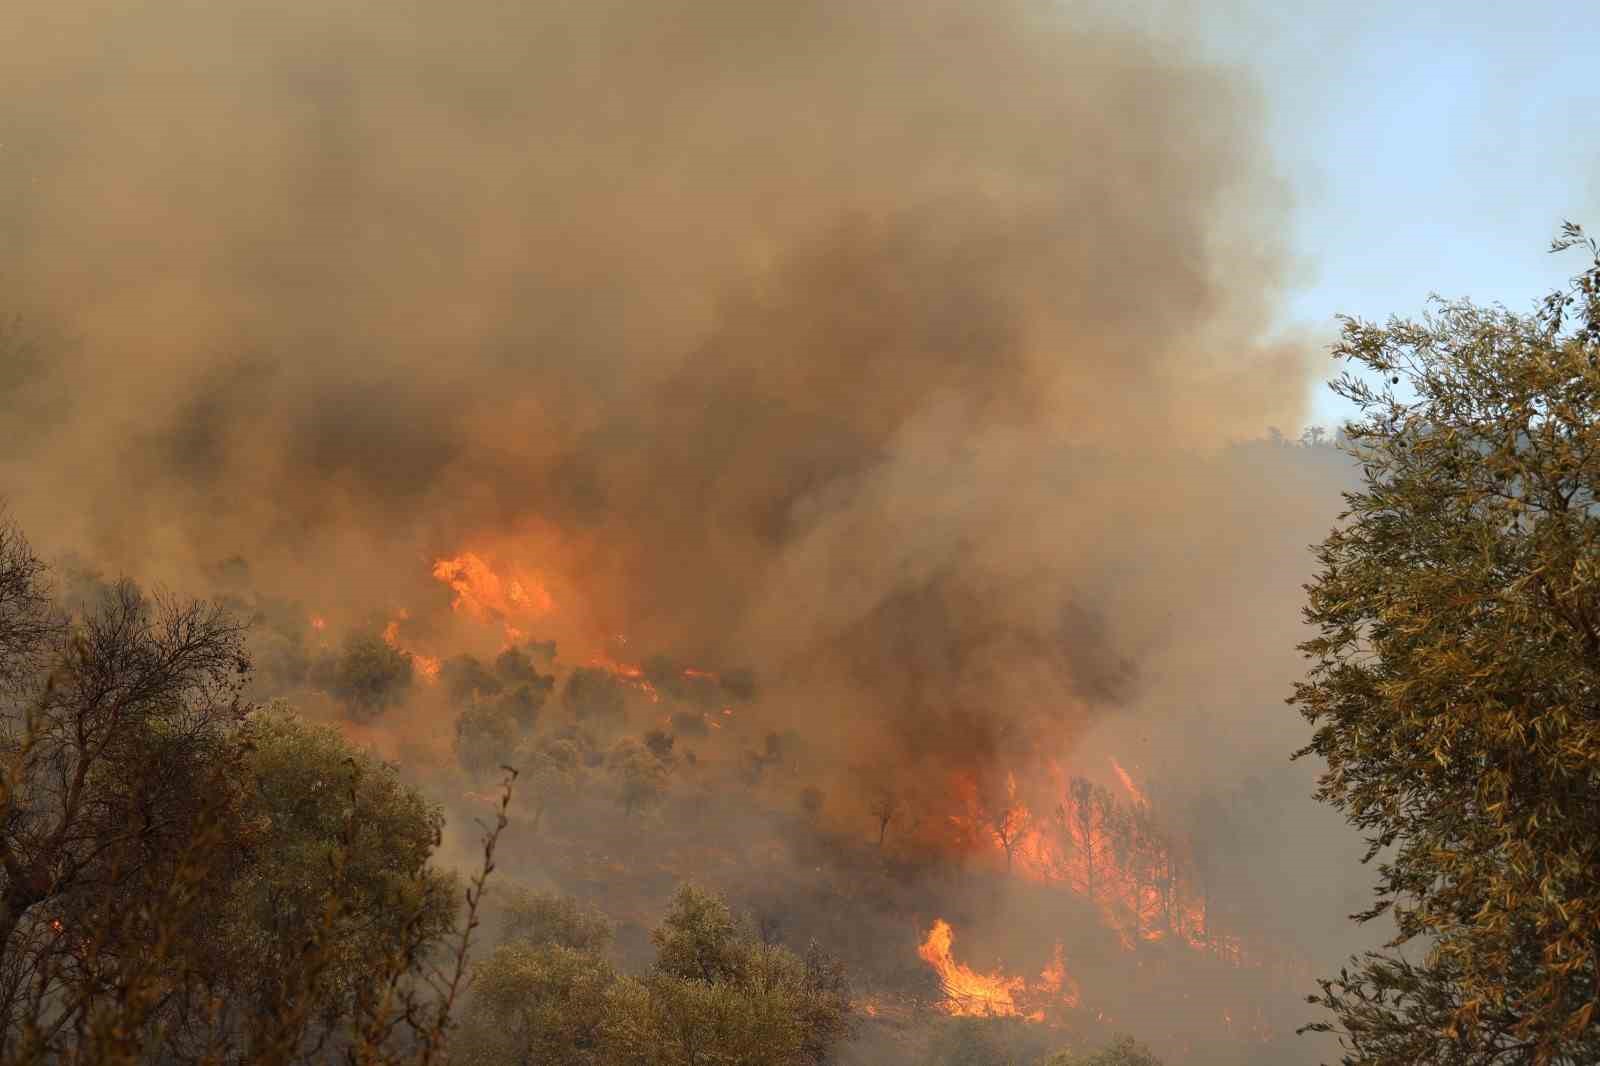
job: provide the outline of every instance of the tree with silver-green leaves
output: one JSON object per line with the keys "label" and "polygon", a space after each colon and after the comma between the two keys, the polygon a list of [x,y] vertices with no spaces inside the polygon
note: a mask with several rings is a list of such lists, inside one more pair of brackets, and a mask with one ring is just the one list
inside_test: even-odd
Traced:
{"label": "tree with silver-green leaves", "polygon": [[1385,949],[1355,959],[1312,998],[1333,1016],[1308,1028],[1340,1035],[1344,1063],[1376,1066],[1600,1063],[1600,440],[1600,247],[1569,225],[1553,249],[1585,248],[1594,264],[1531,315],[1438,300],[1421,321],[1393,320],[1382,326],[1347,318],[1335,354],[1364,373],[1342,375],[1333,389],[1360,409],[1342,441],[1364,475],[1335,528],[1319,546],[1305,616],[1319,634],[1300,646],[1312,666],[1291,700],[1316,730],[1303,752],[1326,760],[1318,793],[1365,833],[1378,873],[1375,905],[1357,920],[1393,916],[1397,934]]}
{"label": "tree with silver-green leaves", "polygon": [[477,967],[465,1026],[453,1049],[453,1060],[491,1066],[737,1066],[824,1066],[851,1029],[850,991],[840,964],[814,945],[802,957],[781,946],[763,942],[749,923],[735,917],[721,897],[688,886],[679,891],[652,938],[658,952],[655,964],[641,976],[618,975],[602,954],[611,937],[603,918],[570,900],[520,893],[506,906],[505,940]]}
{"label": "tree with silver-green leaves", "polygon": [[824,1066],[852,1026],[850,992],[844,972],[836,960],[813,944],[802,958],[778,944],[766,943],[717,896],[687,885],[680,889],[661,925],[651,934],[658,953],[654,966],[642,978],[623,977],[614,988],[606,1030],[607,1063],[616,1066],[720,1066],[725,1063],[770,1066]]}

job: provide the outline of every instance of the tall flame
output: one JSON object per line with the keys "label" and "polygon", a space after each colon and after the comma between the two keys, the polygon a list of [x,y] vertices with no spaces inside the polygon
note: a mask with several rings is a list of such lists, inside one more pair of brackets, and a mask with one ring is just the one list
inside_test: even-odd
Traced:
{"label": "tall flame", "polygon": [[955,960],[952,953],[954,931],[944,919],[936,919],[919,949],[919,956],[938,973],[945,996],[942,1009],[953,1016],[1021,1016],[1033,1021],[1044,1021],[1047,1008],[1076,1008],[1079,1004],[1079,989],[1076,981],[1067,973],[1061,944],[1057,943],[1051,961],[1041,973],[1038,982],[1032,985],[1020,976],[1008,976],[1001,972],[981,973]]}
{"label": "tall flame", "polygon": [[1131,807],[1117,805],[1111,795],[1081,779],[1068,781],[1058,766],[1052,766],[1053,794],[1036,813],[1017,786],[1015,775],[1008,775],[1005,797],[985,804],[971,778],[958,775],[950,784],[957,806],[967,810],[951,817],[960,843],[996,854],[1010,873],[1041,884],[1058,885],[1093,902],[1130,951],[1139,940],[1155,941],[1177,936],[1194,947],[1237,962],[1239,944],[1232,938],[1215,936],[1208,928],[1205,902],[1190,878],[1191,864],[1183,842],[1165,833],[1152,817],[1147,797],[1120,763],[1113,759],[1112,767],[1132,801]]}
{"label": "tall flame", "polygon": [[1015,1016],[1020,1014],[1014,996],[1026,987],[1021,977],[1007,977],[998,972],[983,975],[956,961],[952,955],[953,930],[947,921],[937,919],[918,950],[919,956],[937,971],[946,996],[944,1008],[948,1014],[963,1016]]}

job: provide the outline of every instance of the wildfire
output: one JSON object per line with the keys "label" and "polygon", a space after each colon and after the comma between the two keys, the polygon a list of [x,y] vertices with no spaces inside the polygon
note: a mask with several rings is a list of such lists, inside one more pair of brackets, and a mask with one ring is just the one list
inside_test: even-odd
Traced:
{"label": "wildfire", "polygon": [[310,624],[314,630],[321,632],[326,629],[326,619],[319,615],[312,615],[310,618]]}
{"label": "wildfire", "polygon": [[400,623],[409,617],[409,612],[402,609],[396,618],[392,619],[385,627],[382,636],[385,643],[410,657],[415,671],[429,684],[437,681],[442,663],[438,657],[426,655],[406,648],[401,643],[399,637]]}
{"label": "wildfire", "polygon": [[652,703],[659,703],[661,698],[655,686],[646,678],[644,670],[638,665],[620,662],[602,654],[593,656],[588,661],[589,666],[599,668],[607,671],[620,682],[639,691],[649,698]]}
{"label": "wildfire", "polygon": [[944,919],[937,919],[918,950],[919,956],[937,971],[946,996],[944,1008],[948,1014],[960,1016],[1015,1016],[1020,1014],[1014,997],[1025,989],[1026,982],[1021,977],[1007,977],[1000,973],[981,974],[954,960],[951,953],[953,930]]}
{"label": "wildfire", "polygon": [[[620,682],[641,692],[655,704],[661,701],[662,693],[643,667],[637,664],[620,661],[606,654],[596,654],[587,661],[588,666],[606,670]],[[676,680],[691,682],[718,682],[721,676],[713,672],[691,667],[676,671]],[[713,728],[722,729],[722,724],[709,715],[702,714],[703,720]],[[670,690],[674,681],[672,677],[664,678],[658,673],[655,678]],[[722,716],[731,717],[733,713],[731,708],[725,707],[721,709]],[[625,638],[618,636],[618,642],[626,644]]]}
{"label": "wildfire", "polygon": [[514,643],[522,637],[523,631],[513,620],[546,615],[555,608],[555,601],[538,575],[513,569],[504,578],[483,558],[474,552],[466,551],[454,557],[435,560],[432,571],[433,577],[453,589],[452,608],[480,621],[500,623],[506,630],[508,640]]}
{"label": "wildfire", "polygon": [[[952,954],[953,930],[947,921],[936,919],[919,949],[919,956],[935,970],[946,995],[941,1009],[952,1016],[1016,1016],[1039,1022],[1046,1018],[1045,1006],[1076,1008],[1079,1004],[1078,983],[1066,972],[1062,946],[1058,943],[1051,961],[1040,975],[1038,982],[1032,986],[1021,976],[1007,976],[1001,972],[981,973],[955,960]],[[1025,1015],[1024,1006],[1035,1007]]]}
{"label": "wildfire", "polygon": [[1205,903],[1188,876],[1193,865],[1182,841],[1165,832],[1151,815],[1148,799],[1114,758],[1111,765],[1132,803],[1119,805],[1111,793],[1080,778],[1068,780],[1058,767],[1052,766],[1050,795],[1024,794],[1013,775],[1007,775],[1005,796],[981,800],[975,781],[961,775],[952,780],[952,792],[965,813],[951,816],[960,841],[1002,857],[1009,873],[1040,883],[1061,886],[1095,903],[1107,925],[1119,934],[1124,948],[1131,951],[1140,940],[1153,941],[1176,937],[1195,947],[1237,962],[1237,942],[1209,933]]}
{"label": "wildfire", "polygon": [[1109,761],[1121,783],[1135,804],[1142,807],[1148,807],[1148,800],[1142,790],[1138,788],[1129,774],[1115,758],[1111,757]]}
{"label": "wildfire", "polygon": [[1065,969],[1062,945],[1057,943],[1051,962],[1040,975],[1042,988],[1070,1007],[1077,1007],[1080,1003],[1080,993],[1078,984]]}

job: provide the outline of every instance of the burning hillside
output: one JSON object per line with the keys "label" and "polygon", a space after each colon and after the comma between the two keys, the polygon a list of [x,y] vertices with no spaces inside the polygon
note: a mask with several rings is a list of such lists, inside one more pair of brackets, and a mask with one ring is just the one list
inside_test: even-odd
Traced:
{"label": "burning hillside", "polygon": [[16,515],[44,541],[74,548],[83,587],[100,571],[217,593],[254,620],[259,689],[347,727],[451,799],[479,793],[499,763],[521,761],[529,838],[516,866],[635,915],[695,864],[850,955],[866,981],[915,999],[933,972],[917,951],[941,919],[1025,1000],[1059,971],[1062,1010],[1130,1018],[1151,995],[1182,1001],[1182,981],[1223,983],[1233,1004],[1255,996],[1250,960],[1313,948],[1346,911],[1303,779],[1277,766],[1299,739],[1280,723],[1306,543],[1325,525],[1343,469],[1313,450],[1250,442],[1301,417],[1309,348],[1269,329],[1288,284],[1284,206],[1249,84],[1199,54],[1181,18],[1140,33],[1120,13],[1027,0],[752,5],[733,0],[435,5],[114,5],[87,18],[77,4],[23,0],[0,11],[16,60],[0,70],[7,110],[0,227],[17,240],[1,266],[0,411],[29,425],[0,444],[0,477]]}
{"label": "burning hillside", "polygon": [[[1012,1019],[1070,1033],[1107,1032],[1126,1012],[1128,987],[1211,982],[1206,993],[1176,992],[1208,1013],[1172,1039],[1191,1045],[1209,1028],[1212,1039],[1267,1040],[1284,1024],[1267,1020],[1260,992],[1244,989],[1305,973],[1295,948],[1245,919],[1217,868],[1228,860],[1212,838],[1219,828],[1173,818],[1121,760],[1062,749],[1059,756],[1034,755],[1001,772],[996,748],[938,752],[938,767],[898,790],[850,788],[829,798],[819,786],[838,787],[827,738],[783,728],[794,681],[735,669],[689,666],[663,654],[633,656],[628,639],[614,634],[574,648],[523,639],[521,621],[560,630],[564,607],[513,592],[526,581],[481,555],[461,554],[432,564],[433,595],[394,612],[382,640],[407,658],[426,685],[411,700],[423,709],[347,730],[359,741],[400,756],[407,731],[456,716],[453,754],[436,748],[431,763],[457,760],[471,773],[511,761],[528,771],[532,796],[519,815],[543,835],[548,876],[607,903],[613,914],[648,914],[634,894],[645,885],[711,876],[735,889],[751,877],[799,886],[814,879],[836,908],[873,910],[871,882],[902,863],[918,870],[916,939],[901,939],[899,964],[857,964],[880,1006],[921,986],[906,969],[921,965],[937,984],[930,1006],[949,1015]],[[648,849],[619,839],[606,851],[590,838],[558,862],[547,849],[566,854],[562,824],[575,817],[591,829],[612,818],[593,804],[614,795],[626,816],[646,810],[701,826],[719,798],[737,793],[756,820],[738,851],[674,841],[658,827]],[[989,948],[985,968],[962,956],[956,940],[972,920],[946,917],[947,906],[970,912],[971,902],[926,878],[940,870],[976,885],[1013,883],[1023,894],[1007,906],[1032,912],[1033,942],[1023,950]],[[806,845],[766,821],[785,809],[805,816]],[[886,868],[853,873],[840,848],[868,848]],[[470,807],[496,800],[475,778],[455,787]],[[888,935],[874,928],[862,948]],[[484,659],[451,648],[480,648]],[[817,861],[799,857],[820,846]]]}

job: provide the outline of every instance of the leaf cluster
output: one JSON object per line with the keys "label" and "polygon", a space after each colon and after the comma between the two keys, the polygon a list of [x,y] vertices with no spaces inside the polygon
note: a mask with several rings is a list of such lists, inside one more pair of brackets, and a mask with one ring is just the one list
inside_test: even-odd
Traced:
{"label": "leaf cluster", "polygon": [[[1392,320],[1385,327],[1348,319],[1335,354],[1385,381],[1381,387],[1348,372],[1334,386],[1362,415],[1344,428],[1345,446],[1364,474],[1361,490],[1346,494],[1341,522],[1315,550],[1319,569],[1304,614],[1319,635],[1301,645],[1312,666],[1291,700],[1315,729],[1305,750],[1326,761],[1318,794],[1365,832],[1379,873],[1375,904],[1360,919],[1392,914],[1398,929],[1391,949],[1415,941],[1426,958],[1375,953],[1324,985],[1319,998],[1338,1020],[1312,1027],[1340,1031],[1351,1063],[1590,1062],[1600,1058],[1594,1014],[1600,992],[1600,560],[1600,260],[1534,316],[1439,301],[1420,322]],[[1582,239],[1575,226],[1565,233],[1563,248]]]}

